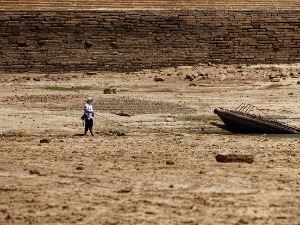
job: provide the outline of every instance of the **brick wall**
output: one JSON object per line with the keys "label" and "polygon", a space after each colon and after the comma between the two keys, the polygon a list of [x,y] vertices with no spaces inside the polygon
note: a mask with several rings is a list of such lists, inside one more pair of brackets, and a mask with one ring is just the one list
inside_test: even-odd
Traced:
{"label": "brick wall", "polygon": [[291,63],[300,61],[300,11],[296,10],[274,11],[235,11],[199,10],[159,11],[137,10],[133,11],[4,11],[0,12],[0,72],[51,72],[74,71],[106,70],[127,71],[166,66],[191,65],[202,62],[237,63]]}

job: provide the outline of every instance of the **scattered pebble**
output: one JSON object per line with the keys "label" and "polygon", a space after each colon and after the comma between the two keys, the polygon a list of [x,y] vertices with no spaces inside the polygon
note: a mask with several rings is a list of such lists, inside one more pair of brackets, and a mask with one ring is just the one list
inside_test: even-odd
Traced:
{"label": "scattered pebble", "polygon": [[95,71],[88,71],[87,70],[86,75],[97,75],[97,72]]}
{"label": "scattered pebble", "polygon": [[117,190],[117,193],[128,193],[132,191],[132,188],[125,188]]}
{"label": "scattered pebble", "polygon": [[166,80],[160,77],[156,77],[155,76],[154,81],[158,82],[162,82]]}
{"label": "scattered pebble", "polygon": [[196,77],[197,76],[191,75],[186,75],[185,79],[187,79],[191,81],[193,81]]}
{"label": "scattered pebble", "polygon": [[168,117],[164,120],[167,122],[175,122],[175,118],[172,117]]}
{"label": "scattered pebble", "polygon": [[92,41],[85,41],[85,48],[90,48],[94,45]]}
{"label": "scattered pebble", "polygon": [[273,78],[272,77],[271,82],[280,82],[281,78],[277,77],[278,78]]}
{"label": "scattered pebble", "polygon": [[32,175],[37,175],[41,176],[41,173],[37,170],[31,170],[28,172]]}
{"label": "scattered pebble", "polygon": [[78,165],[76,168],[76,170],[84,170],[84,166],[82,165]]}
{"label": "scattered pebble", "polygon": [[166,163],[168,165],[174,165],[175,163],[175,162],[171,160],[167,160]]}
{"label": "scattered pebble", "polygon": [[7,220],[13,219],[12,218],[9,214],[4,218]]}
{"label": "scattered pebble", "polygon": [[42,139],[41,138],[40,143],[50,143],[50,140],[48,139]]}
{"label": "scattered pebble", "polygon": [[116,88],[105,88],[103,92],[105,94],[116,94]]}
{"label": "scattered pebble", "polygon": [[298,78],[299,76],[299,74],[296,74],[292,72],[293,73],[290,73],[291,78]]}

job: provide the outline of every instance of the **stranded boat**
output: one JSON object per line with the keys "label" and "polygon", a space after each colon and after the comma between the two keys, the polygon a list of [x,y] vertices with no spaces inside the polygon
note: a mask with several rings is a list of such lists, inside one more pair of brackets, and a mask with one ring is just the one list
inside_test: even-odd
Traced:
{"label": "stranded boat", "polygon": [[300,129],[281,122],[275,120],[262,117],[257,115],[251,114],[246,111],[236,110],[229,110],[221,108],[214,109],[214,111],[220,118],[231,130],[243,133],[261,133],[284,134],[300,134]]}

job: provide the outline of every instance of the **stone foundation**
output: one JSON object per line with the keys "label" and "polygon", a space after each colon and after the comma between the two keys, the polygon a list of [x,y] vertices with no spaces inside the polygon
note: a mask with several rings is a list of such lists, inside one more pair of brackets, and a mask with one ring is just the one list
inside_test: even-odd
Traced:
{"label": "stone foundation", "polygon": [[158,10],[108,11],[103,11],[2,11],[0,15],[0,71],[9,73],[20,72],[46,72],[93,71],[109,70],[118,71],[131,71],[149,68],[156,68],[169,66],[190,65],[207,62],[232,64],[246,63],[250,64],[261,63],[292,63],[300,61],[300,10],[287,10],[269,11],[265,10],[253,11],[188,10]]}

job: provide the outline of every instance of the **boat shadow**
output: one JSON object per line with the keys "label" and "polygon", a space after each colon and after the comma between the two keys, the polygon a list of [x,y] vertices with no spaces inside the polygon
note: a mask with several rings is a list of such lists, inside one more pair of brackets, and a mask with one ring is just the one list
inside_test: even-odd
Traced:
{"label": "boat shadow", "polygon": [[211,122],[210,124],[215,126],[225,131],[235,134],[265,134],[265,132],[258,130],[253,131],[252,129],[248,129],[245,127],[241,127],[240,129],[237,127],[233,127],[225,125],[227,124],[222,124],[215,122]]}
{"label": "boat shadow", "polygon": [[223,130],[224,131],[226,131],[232,133],[240,133],[236,130],[231,128],[224,124],[222,124],[215,122],[210,122],[210,124]]}
{"label": "boat shadow", "polygon": [[229,128],[226,124],[222,124],[215,122],[211,122],[210,124],[217,127],[221,129],[227,133],[227,132],[233,134],[241,135],[258,136],[262,136],[262,135],[267,137],[282,138],[300,138],[300,134],[276,134],[272,133],[256,132],[250,132],[242,131],[238,129],[234,129],[230,127]]}

